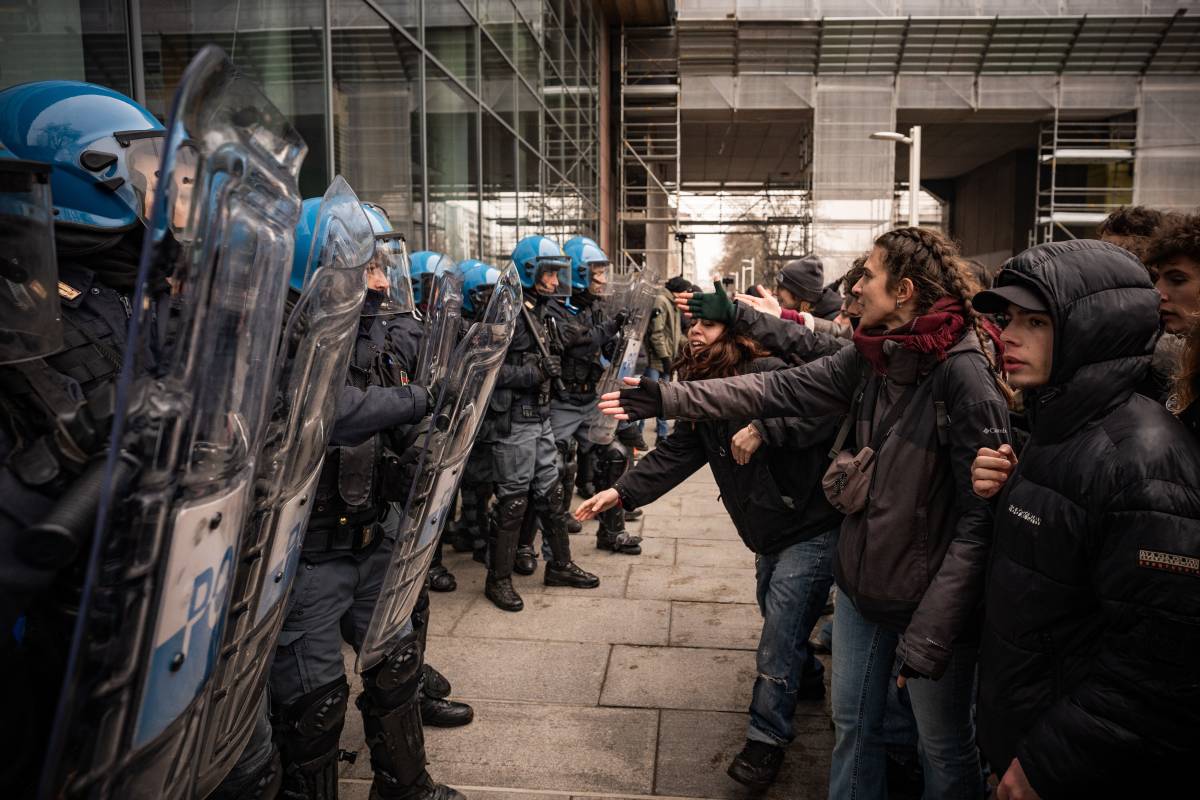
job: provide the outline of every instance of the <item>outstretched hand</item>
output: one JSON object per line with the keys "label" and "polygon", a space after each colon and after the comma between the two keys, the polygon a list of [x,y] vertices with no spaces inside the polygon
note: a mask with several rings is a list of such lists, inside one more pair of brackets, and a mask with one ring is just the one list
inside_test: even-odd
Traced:
{"label": "outstretched hand", "polygon": [[663,410],[661,388],[659,381],[645,377],[639,378],[625,377],[624,382],[628,388],[602,395],[598,407],[604,415],[613,416],[620,420],[636,420],[654,417],[661,418]]}
{"label": "outstretched hand", "polygon": [[743,303],[761,312],[778,318],[781,317],[782,308],[776,297],[768,292],[761,286],[756,286],[759,295],[741,293],[735,294],[735,301]]}
{"label": "outstretched hand", "polygon": [[616,489],[610,488],[597,493],[580,505],[574,513],[574,518],[581,522],[596,518],[599,514],[616,506],[620,503],[619,495]]}
{"label": "outstretched hand", "polygon": [[695,318],[721,322],[728,324],[733,322],[735,317],[735,308],[733,302],[727,294],[721,281],[717,280],[714,284],[714,291],[710,293],[682,293],[674,295],[677,308]]}

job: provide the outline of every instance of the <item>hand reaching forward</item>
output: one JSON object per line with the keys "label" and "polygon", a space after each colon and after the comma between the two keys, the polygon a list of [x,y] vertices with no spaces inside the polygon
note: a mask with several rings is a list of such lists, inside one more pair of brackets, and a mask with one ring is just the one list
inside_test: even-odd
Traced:
{"label": "hand reaching forward", "polygon": [[653,417],[660,418],[663,412],[661,389],[658,381],[644,377],[640,378],[625,377],[624,382],[629,388],[616,392],[610,392],[603,395],[597,407],[605,414],[621,420],[637,420]]}
{"label": "hand reaching forward", "polygon": [[771,315],[778,318],[781,316],[782,309],[776,297],[768,292],[764,290],[762,286],[757,286],[760,296],[741,293],[735,295],[736,301],[747,305],[763,313]]}
{"label": "hand reaching forward", "polygon": [[997,450],[986,448],[980,448],[971,468],[973,492],[982,498],[990,499],[1000,492],[1018,462],[1017,458],[1010,445],[1004,444]]}
{"label": "hand reaching forward", "polygon": [[596,518],[599,514],[612,508],[619,504],[619,495],[616,489],[610,488],[597,493],[580,505],[574,513],[574,518],[578,521],[586,521]]}

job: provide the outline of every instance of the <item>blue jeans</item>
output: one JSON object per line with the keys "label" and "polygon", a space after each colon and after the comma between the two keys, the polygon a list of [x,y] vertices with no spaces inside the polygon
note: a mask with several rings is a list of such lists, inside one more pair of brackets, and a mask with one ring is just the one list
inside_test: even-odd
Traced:
{"label": "blue jeans", "polygon": [[793,721],[800,685],[823,681],[823,667],[808,645],[808,637],[820,614],[832,582],[832,560],[839,530],[833,529],[808,540],[794,544],[775,554],[756,556],[757,601],[764,620],[756,657],[757,675],[753,690],[747,739],[780,746],[788,745],[794,737]]}
{"label": "blue jeans", "polygon": [[[863,618],[847,594],[840,592],[834,614],[833,689],[832,708],[836,734],[831,766],[829,797],[839,800],[887,800],[884,711],[887,707],[898,635]],[[917,728],[925,782],[924,797],[933,800],[979,800],[985,791],[975,738],[972,703],[974,695],[977,648],[956,646],[945,674],[939,680],[911,679],[906,686]]]}
{"label": "blue jeans", "polygon": [[[667,421],[662,419],[656,419],[656,436],[661,439],[669,434]],[[655,380],[661,379],[662,375],[659,370],[647,367],[643,372],[643,376]],[[645,419],[636,422],[639,432],[644,432]]]}

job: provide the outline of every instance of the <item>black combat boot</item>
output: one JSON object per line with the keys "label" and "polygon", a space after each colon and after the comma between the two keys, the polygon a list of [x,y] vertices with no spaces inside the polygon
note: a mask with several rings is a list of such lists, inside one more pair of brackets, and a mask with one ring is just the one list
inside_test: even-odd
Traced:
{"label": "black combat boot", "polygon": [[517,574],[524,576],[532,575],[536,572],[538,559],[535,550],[532,545],[519,545],[516,552],[515,560],[513,570]]}
{"label": "black combat boot", "polygon": [[490,544],[488,571],[485,587],[485,596],[503,610],[516,612],[523,610],[523,601],[513,587],[511,579],[521,526],[528,504],[528,497],[525,493],[497,499],[494,525],[494,535]]}
{"label": "black combat boot", "polygon": [[442,564],[442,543],[438,542],[435,547],[433,559],[428,574],[430,590],[438,592],[454,592],[457,587],[455,576]]}
{"label": "black combat boot", "polygon": [[427,726],[448,728],[462,726],[470,723],[473,719],[473,708],[468,704],[446,699],[436,699],[422,695],[420,702],[420,711],[422,723]]}
{"label": "black combat boot", "polygon": [[452,688],[447,678],[430,664],[424,663],[422,667],[421,686],[423,692],[426,696],[436,699],[445,699],[451,694]]}
{"label": "black combat boot", "polygon": [[548,542],[553,554],[553,561],[547,562],[544,574],[544,584],[548,586],[568,586],[576,588],[597,588],[600,582],[598,577],[581,569],[572,561],[569,537],[558,509],[560,508],[562,487],[557,483],[548,496],[535,497],[534,508],[543,530],[543,536]]}

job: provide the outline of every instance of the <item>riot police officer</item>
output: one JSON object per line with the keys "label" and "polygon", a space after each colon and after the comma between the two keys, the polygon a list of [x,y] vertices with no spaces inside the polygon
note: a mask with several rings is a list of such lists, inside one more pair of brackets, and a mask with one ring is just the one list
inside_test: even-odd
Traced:
{"label": "riot police officer", "polygon": [[[580,236],[568,241],[563,250],[571,257],[572,304],[561,309],[572,313],[561,318],[560,330],[569,331],[569,340],[565,341],[562,359],[565,394],[551,402],[551,420],[557,448],[563,465],[562,477],[564,497],[562,514],[569,517],[569,504],[576,477],[576,463],[589,458],[592,465],[592,482],[599,491],[607,488],[631,466],[631,452],[618,440],[594,448],[587,436],[587,419],[597,400],[596,385],[604,370],[600,361],[601,349],[611,344],[625,322],[626,312],[621,310],[608,317],[600,305],[607,292],[609,260],[593,239]],[[601,514],[596,543],[598,548],[633,555],[641,554],[640,538],[626,535],[624,512],[619,508]]]}
{"label": "riot police officer", "polygon": [[[495,436],[490,417],[485,417],[466,465],[460,487],[459,518],[447,529],[445,537],[457,552],[475,552],[477,561],[484,562],[484,550],[489,528],[489,507],[493,493],[492,452]],[[457,267],[463,279],[463,293],[462,310],[465,325],[482,313],[500,276],[499,270],[479,260],[469,259],[459,263]]]}
{"label": "riot police officer", "polygon": [[520,611],[524,604],[510,582],[516,551],[526,513],[530,507],[553,554],[543,572],[545,585],[596,588],[600,580],[571,561],[570,541],[562,514],[563,494],[550,419],[550,392],[552,383],[561,382],[560,355],[552,351],[560,348],[552,333],[561,304],[560,291],[569,287],[570,262],[558,244],[545,236],[533,236],[520,240],[511,257],[521,277],[524,294],[522,312],[498,378],[491,405],[492,418],[498,438],[493,448],[493,472],[497,486],[485,595],[503,610]]}
{"label": "riot police officer", "polygon": [[[18,798],[33,793],[61,682],[97,498],[86,491],[102,466],[114,410],[114,389],[122,362],[149,205],[154,189],[163,127],[150,112],[122,94],[94,85],[71,81],[46,81],[15,86],[0,92],[0,141],[11,154],[3,194],[11,196],[16,187],[44,185],[47,175],[53,196],[53,216],[30,205],[18,215],[5,203],[0,268],[19,315],[2,303],[5,333],[0,342],[0,398],[0,655],[5,691],[4,766],[0,776],[0,795]],[[70,504],[84,511],[68,529],[49,522]],[[165,317],[166,282],[162,279],[147,298]],[[61,325],[51,307],[61,303]],[[53,274],[53,250],[57,251],[57,278]]]}
{"label": "riot police officer", "polygon": [[413,296],[417,310],[422,314],[426,313],[428,303],[430,299],[434,280],[443,273],[456,267],[456,262],[446,254],[438,252],[424,250],[412,253],[410,259],[410,273]]}
{"label": "riot police officer", "polygon": [[[356,649],[363,641],[390,561],[398,515],[392,503],[402,500],[407,450],[403,426],[417,422],[430,411],[429,391],[408,381],[417,354],[411,322],[412,295],[407,283],[407,265],[389,264],[386,257],[372,263],[368,273],[368,292],[346,386],[339,397],[336,419],[301,554],[301,563],[271,670],[274,726],[284,762],[284,797],[320,800],[336,797],[338,745],[349,695],[341,653],[342,636]],[[358,700],[375,775],[372,797],[449,800],[462,795],[432,780],[425,769],[421,707],[433,701],[464,723],[470,720],[470,707],[428,697],[422,691],[422,650],[420,626],[398,640],[384,659],[363,674],[363,691]],[[368,207],[368,215],[379,221],[381,209]],[[387,243],[390,225],[376,237]]]}

